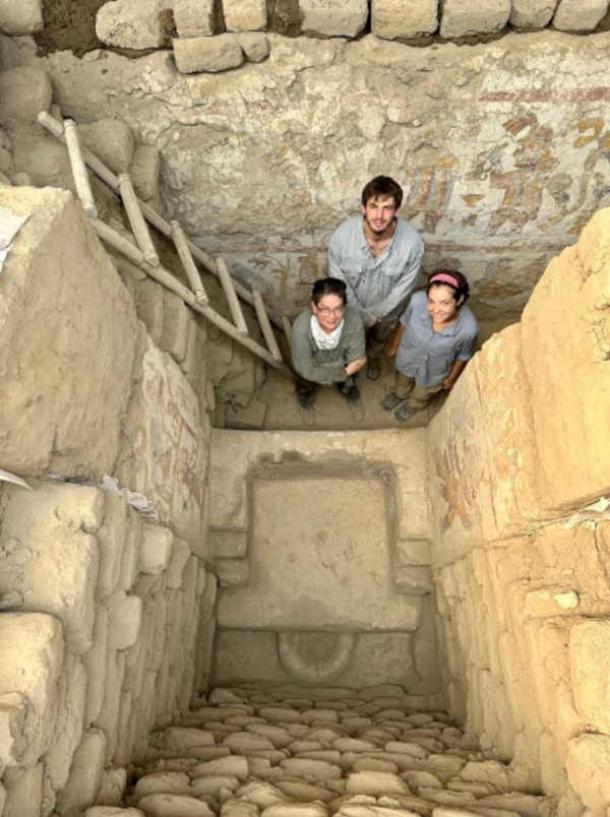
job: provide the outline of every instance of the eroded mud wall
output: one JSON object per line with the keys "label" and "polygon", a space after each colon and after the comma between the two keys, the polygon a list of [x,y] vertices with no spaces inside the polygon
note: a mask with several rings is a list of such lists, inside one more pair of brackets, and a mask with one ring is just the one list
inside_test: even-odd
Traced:
{"label": "eroded mud wall", "polygon": [[608,513],[610,486],[608,411],[610,404],[610,211],[604,209],[586,226],[578,241],[550,264],[528,303],[521,322],[492,337],[470,363],[450,399],[428,428],[431,499],[435,524],[433,559],[439,609],[439,635],[445,659],[444,677],[450,708],[486,746],[497,748],[521,768],[530,788],[560,795],[567,813],[579,813],[584,804],[597,817],[604,815],[610,799],[610,732],[608,686],[610,643],[610,517]]}
{"label": "eroded mud wall", "polygon": [[143,282],[127,278],[129,289],[90,228],[82,209],[67,190],[1,187],[0,204],[4,212],[28,217],[0,271],[0,322],[3,338],[0,353],[0,464],[28,480],[30,489],[0,483],[0,723],[2,732],[0,801],[5,815],[27,817],[51,814],[75,815],[95,800],[105,805],[120,802],[126,779],[125,767],[155,724],[167,724],[188,707],[192,693],[206,687],[213,639],[216,578],[208,569],[205,506],[211,409],[202,359],[210,347],[186,311],[179,320],[161,295],[149,324],[165,327],[156,344],[138,317],[133,293]]}

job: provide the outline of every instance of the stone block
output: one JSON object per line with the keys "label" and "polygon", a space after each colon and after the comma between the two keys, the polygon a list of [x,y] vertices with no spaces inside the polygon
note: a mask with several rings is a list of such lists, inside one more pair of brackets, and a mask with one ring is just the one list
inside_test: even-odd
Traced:
{"label": "stone block", "polygon": [[164,289],[161,285],[149,278],[147,278],[137,283],[135,288],[138,317],[143,321],[153,341],[156,345],[160,344],[163,328],[164,298]]}
{"label": "stone block", "polygon": [[111,768],[102,770],[101,780],[96,799],[97,803],[107,806],[120,806],[126,789],[127,781],[127,773],[125,768]]}
{"label": "stone block", "polygon": [[254,31],[265,29],[267,22],[267,12],[265,0],[222,0],[223,13],[226,27],[228,31]]}
{"label": "stone block", "polygon": [[153,794],[142,798],[139,804],[148,817],[215,817],[215,812],[212,811],[206,803],[193,797],[173,794]]}
{"label": "stone block", "polygon": [[42,5],[41,0],[22,0],[18,3],[11,2],[11,0],[0,0],[0,30],[10,35],[15,36],[27,34],[31,34],[42,29],[44,24],[43,22]]}
{"label": "stone block", "polygon": [[180,589],[183,584],[183,577],[186,566],[191,554],[190,549],[186,543],[179,539],[174,539],[170,562],[167,568],[167,587],[170,589]]}
{"label": "stone block", "polygon": [[120,651],[109,654],[105,681],[103,705],[100,714],[96,719],[94,725],[105,733],[106,739],[106,763],[110,762],[117,747],[118,726],[120,713],[118,702],[120,698],[125,672],[126,652]]}
{"label": "stone block", "polygon": [[129,595],[118,594],[109,600],[109,644],[112,649],[124,650],[134,645],[139,636],[142,620],[142,599],[136,595]]}
{"label": "stone block", "polygon": [[19,133],[19,138],[15,140],[13,155],[13,164],[15,172],[28,172],[33,187],[51,186],[68,188],[75,192],[72,174],[68,155],[65,146],[46,132],[41,134],[37,132],[31,133]]}
{"label": "stone block", "polygon": [[439,4],[437,0],[372,0],[372,32],[377,36],[388,39],[406,39],[434,33],[438,27]]}
{"label": "stone block", "polygon": [[595,817],[603,817],[610,802],[610,776],[608,772],[610,765],[610,737],[606,735],[592,734],[583,734],[568,741],[568,753],[566,766],[569,780],[576,793]]}
{"label": "stone block", "polygon": [[368,16],[368,0],[335,0],[331,3],[326,0],[299,0],[299,8],[302,18],[301,28],[303,32],[329,37],[355,37],[364,29]]}
{"label": "stone block", "polygon": [[131,128],[124,122],[117,119],[106,118],[87,124],[78,124],[78,131],[82,144],[89,149],[112,170],[116,173],[127,172],[134,157],[135,143]]}
{"label": "stone block", "polygon": [[239,34],[239,42],[244,52],[245,56],[248,61],[257,63],[262,61],[267,58],[270,52],[270,46],[268,37],[262,33],[250,32],[252,33],[243,33]]}
{"label": "stone block", "polygon": [[172,551],[173,535],[171,531],[167,528],[149,523],[143,524],[143,533],[140,551],[139,569],[141,573],[156,575],[164,571],[168,566]]}
{"label": "stone block", "polygon": [[102,731],[96,730],[90,730],[85,733],[74,755],[67,784],[60,794],[58,802],[59,810],[63,817],[79,817],[83,810],[94,803],[100,784],[105,758],[105,737]]}
{"label": "stone block", "polygon": [[126,534],[128,506],[123,497],[118,495],[108,494],[106,500],[104,522],[97,534],[99,550],[99,573],[97,595],[103,599],[110,595],[117,587],[120,579]]}
{"label": "stone block", "polygon": [[173,7],[174,19],[178,35],[185,38],[209,36],[216,34],[216,29],[214,9],[214,0],[174,0]]}
{"label": "stone block", "polygon": [[28,746],[22,751],[22,763],[34,764],[46,750],[53,739],[57,704],[57,684],[63,661],[63,641],[61,624],[50,616],[38,613],[3,613],[0,617],[0,694],[19,693],[29,702],[24,731]]}
{"label": "stone block", "polygon": [[103,805],[101,806],[95,806],[88,808],[84,814],[87,817],[146,817],[145,813],[138,808],[134,808],[132,807],[126,808],[115,806],[109,806]]}
{"label": "stone block", "polygon": [[168,290],[164,290],[163,328],[159,345],[164,351],[168,353],[179,363],[184,359],[186,352],[188,329],[190,321],[190,311],[182,299]]}
{"label": "stone block", "polygon": [[247,553],[248,539],[247,531],[243,530],[219,529],[212,529],[208,530],[208,541],[212,554],[217,558],[228,559],[232,559],[244,557]]}
{"label": "stone block", "polygon": [[27,746],[24,733],[27,714],[27,701],[18,693],[5,693],[0,695],[0,775],[2,775],[6,767],[18,765],[21,755]]}
{"label": "stone block", "polygon": [[128,171],[135,190],[138,196],[145,200],[155,199],[159,194],[159,180],[161,161],[160,152],[156,146],[145,144],[137,144]]}
{"label": "stone block", "polygon": [[0,33],[0,71],[2,71],[19,66],[21,60],[18,48],[15,41],[10,37]]}
{"label": "stone block", "polygon": [[[524,311],[521,323],[523,347],[527,352],[523,357],[531,396],[538,464],[536,475],[541,506],[547,509],[580,507],[593,497],[603,496],[608,490],[608,462],[610,458],[610,436],[607,432],[607,398],[610,388],[610,368],[606,364],[610,350],[609,337],[610,317],[606,305],[610,299],[610,210],[606,209],[598,212],[582,231],[578,243],[553,260],[538,283]],[[565,360],[571,376],[567,379],[554,363],[558,359]],[[570,439],[569,449],[560,442]],[[554,317],[547,325],[549,315]]]}
{"label": "stone block", "polygon": [[130,508],[128,511],[127,530],[121,570],[120,585],[121,589],[127,591],[132,588],[136,580],[139,569],[143,524],[139,513]]}
{"label": "stone block", "polygon": [[214,569],[221,587],[236,587],[246,585],[248,581],[249,571],[248,559],[233,559],[217,558],[214,562]]}
{"label": "stone block", "polygon": [[66,785],[73,756],[82,738],[86,700],[87,677],[85,668],[79,657],[67,651],[57,691],[58,705],[53,739],[45,757],[45,778],[54,791],[58,792]]}
{"label": "stone block", "polygon": [[107,608],[101,604],[97,606],[93,637],[93,646],[83,658],[84,663],[87,674],[87,693],[84,723],[86,728],[96,720],[100,713],[103,701],[105,680],[107,668],[109,618]]}
{"label": "stone block", "polygon": [[173,39],[174,56],[177,69],[182,73],[210,72],[215,73],[238,67],[244,62],[244,53],[239,40],[239,35],[229,33],[210,37],[196,37],[184,39]]}
{"label": "stone block", "polygon": [[20,121],[35,122],[40,111],[48,111],[50,107],[52,98],[52,88],[49,74],[40,68],[31,65],[11,68],[0,73],[0,123],[10,125]]}
{"label": "stone block", "polygon": [[512,0],[512,6],[509,20],[510,24],[517,28],[526,29],[540,29],[545,27],[549,23],[553,16],[558,0]]}
{"label": "stone block", "polygon": [[506,26],[511,10],[511,0],[483,0],[476,4],[465,3],[461,0],[445,0],[442,9],[442,15],[440,29],[440,36],[446,39],[457,38],[499,31]]}
{"label": "stone block", "polygon": [[604,0],[559,0],[552,24],[554,28],[564,31],[589,31],[594,30],[608,11],[608,3]]}
{"label": "stone block", "polygon": [[104,44],[120,48],[139,50],[161,47],[167,43],[171,29],[171,14],[167,13],[171,6],[169,0],[112,0],[103,5],[96,14],[96,35]]}
{"label": "stone block", "polygon": [[[63,475],[92,477],[111,472],[117,454],[122,418],[131,390],[131,373],[135,350],[136,318],[133,303],[107,254],[94,234],[82,209],[69,192],[47,188],[40,190],[1,187],[0,206],[28,217],[5,264],[0,282],[0,296],[5,306],[2,329],[4,342],[0,355],[0,369],[3,373],[0,389],[0,428],[7,430],[0,437],[0,458],[4,467],[24,476],[52,471]],[[24,324],[37,326],[37,332],[23,333]],[[53,309],[49,309],[48,292],[54,292]]]}
{"label": "stone block", "polygon": [[7,770],[3,779],[6,790],[6,799],[3,813],[3,817],[40,817],[42,806],[43,782],[43,765],[41,764],[28,768],[15,768]]}
{"label": "stone block", "polygon": [[610,734],[610,689],[608,682],[610,675],[610,620],[589,620],[579,622],[570,629],[569,644],[570,671],[576,708],[581,717],[597,731]]}
{"label": "stone block", "polygon": [[25,608],[52,614],[63,622],[68,645],[77,653],[84,653],[91,648],[95,610],[95,594],[98,571],[98,551],[96,539],[85,531],[100,524],[103,505],[103,494],[95,488],[61,483],[45,483],[29,493],[19,488],[7,490],[8,497],[0,539],[7,554],[0,571],[0,588],[16,590],[25,598]]}
{"label": "stone block", "polygon": [[430,566],[404,565],[395,565],[394,570],[394,586],[398,592],[413,595],[424,595],[433,592],[434,588],[432,573]]}
{"label": "stone block", "polygon": [[206,470],[207,443],[197,397],[178,365],[169,355],[161,353],[147,338],[137,373],[137,381],[124,425],[126,442],[114,472],[121,483],[145,495],[161,523],[171,523],[178,536],[190,543],[198,541],[201,535],[201,519],[205,481],[202,477]]}
{"label": "stone block", "polygon": [[205,581],[199,604],[199,622],[196,649],[194,692],[205,692],[209,687],[212,662],[214,651],[215,615],[217,588],[217,578],[212,574],[206,574],[200,568],[200,575],[205,577]]}

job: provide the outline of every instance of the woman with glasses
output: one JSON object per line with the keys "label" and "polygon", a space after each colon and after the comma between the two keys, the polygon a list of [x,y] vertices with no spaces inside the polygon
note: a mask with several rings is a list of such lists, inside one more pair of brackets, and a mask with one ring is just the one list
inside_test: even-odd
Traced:
{"label": "woman with glasses", "polygon": [[293,325],[291,337],[291,349],[293,366],[297,374],[296,391],[297,400],[302,409],[309,409],[314,405],[317,384],[334,385],[350,403],[359,400],[359,391],[354,377],[366,364],[364,323],[359,310],[347,305],[346,283],[336,278],[329,277],[317,280],[313,286],[310,307],[299,315]]}

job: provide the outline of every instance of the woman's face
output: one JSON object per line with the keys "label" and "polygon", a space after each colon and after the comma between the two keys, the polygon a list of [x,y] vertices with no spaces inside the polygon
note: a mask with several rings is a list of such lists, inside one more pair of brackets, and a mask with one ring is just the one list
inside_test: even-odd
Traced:
{"label": "woman's face", "polygon": [[320,326],[327,334],[335,330],[343,318],[345,310],[345,306],[341,298],[334,294],[327,294],[321,297],[317,305],[312,300],[312,310],[317,319]]}
{"label": "woman's face", "polygon": [[454,296],[454,291],[451,287],[444,285],[438,285],[430,288],[427,298],[427,305],[428,311],[433,320],[437,324],[448,323],[454,320],[458,311],[458,306]]}

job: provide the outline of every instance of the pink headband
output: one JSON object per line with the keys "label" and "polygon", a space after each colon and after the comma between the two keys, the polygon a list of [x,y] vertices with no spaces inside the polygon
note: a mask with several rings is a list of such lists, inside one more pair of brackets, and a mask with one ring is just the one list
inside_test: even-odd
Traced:
{"label": "pink headband", "polygon": [[454,276],[449,273],[440,272],[432,275],[428,282],[428,284],[439,282],[447,283],[456,289],[460,289],[460,284],[458,280]]}

